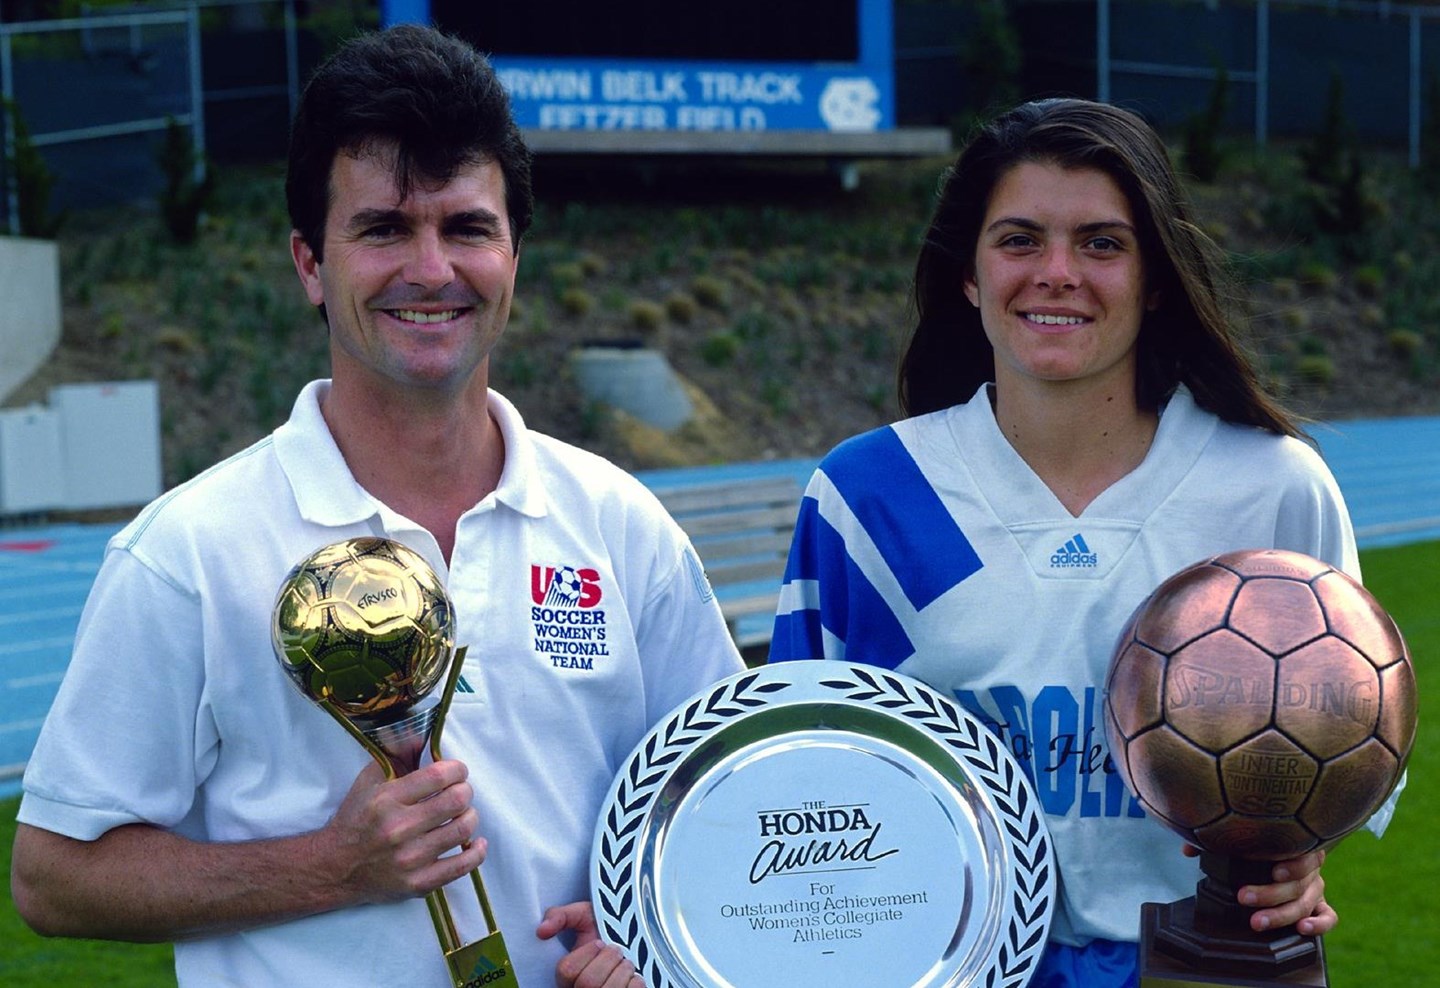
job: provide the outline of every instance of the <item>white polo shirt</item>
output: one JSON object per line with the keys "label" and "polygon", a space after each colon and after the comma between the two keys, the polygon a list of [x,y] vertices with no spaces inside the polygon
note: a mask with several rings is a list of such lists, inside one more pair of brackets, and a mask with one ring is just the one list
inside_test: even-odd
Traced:
{"label": "white polo shirt", "polygon": [[[466,761],[489,856],[481,871],[522,988],[549,988],[563,946],[534,936],[545,907],[588,898],[588,861],[594,825],[613,777],[649,725],[700,689],[742,665],[689,541],[641,483],[600,458],[527,430],[515,408],[493,391],[489,406],[503,433],[507,456],[498,488],[460,518],[448,569],[432,535],[367,494],[352,477],[319,412],[324,381],[306,386],[285,426],[157,500],[112,540],[81,620],[71,665],[27,769],[20,821],[87,841],[119,825],[144,822],[208,841],[243,841],[301,833],[324,826],[370,756],[337,724],[293,689],[273,656],[268,625],[277,588],[291,565],[320,546],[358,535],[385,535],[419,550],[445,578],[458,614],[457,642],[470,646],[442,742],[445,755]],[[352,908],[237,934],[175,945],[181,985],[449,985],[426,905],[418,900]],[[467,879],[448,889],[462,939],[477,939],[485,927]]]}

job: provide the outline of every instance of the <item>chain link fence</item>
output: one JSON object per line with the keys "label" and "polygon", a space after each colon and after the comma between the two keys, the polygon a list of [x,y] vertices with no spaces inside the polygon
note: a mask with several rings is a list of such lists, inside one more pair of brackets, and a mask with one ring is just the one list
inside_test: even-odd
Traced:
{"label": "chain link fence", "polygon": [[[1139,111],[1160,128],[1175,128],[1206,105],[1222,71],[1227,81],[1229,130],[1250,135],[1261,146],[1274,138],[1306,137],[1320,130],[1333,77],[1341,81],[1345,114],[1359,138],[1371,144],[1406,149],[1412,166],[1419,164],[1430,94],[1440,88],[1440,3],[1400,3],[1353,0],[1014,0],[1004,6],[1023,49],[1023,67],[1017,82],[1023,96],[1079,95],[1117,103]],[[904,123],[953,123],[976,102],[976,79],[966,76],[966,46],[981,27],[974,5],[896,0],[897,114]]]}
{"label": "chain link fence", "polygon": [[1419,165],[1428,95],[1440,78],[1440,10],[1436,6],[1352,0],[1304,0],[1229,2],[1190,0],[1161,4],[1122,0],[1096,0],[1096,98],[1131,104],[1167,125],[1203,106],[1217,78],[1224,72],[1230,92],[1230,125],[1249,130],[1260,147],[1273,136],[1307,136],[1321,127],[1332,83],[1340,84],[1345,115],[1362,140],[1407,149],[1410,166]]}
{"label": "chain link fence", "polygon": [[[304,49],[313,49],[297,31],[294,0],[195,0],[178,6],[102,7],[69,19],[0,24],[0,88],[55,182],[48,208],[58,210],[99,206],[156,195],[164,179],[158,163],[159,142],[172,121],[188,129],[197,154],[197,180],[207,160],[272,159],[283,151],[291,113],[299,92]],[[15,165],[16,117],[5,114],[3,230],[19,233],[19,170]]]}
{"label": "chain link fence", "polygon": [[[1175,127],[1204,107],[1222,71],[1229,94],[1228,127],[1263,144],[1276,137],[1305,137],[1320,130],[1333,78],[1341,82],[1346,117],[1364,142],[1407,150],[1412,167],[1420,162],[1431,92],[1440,92],[1440,5],[1359,0],[1016,0],[1006,5],[1024,53],[1019,92],[1028,96],[1071,94],[1098,98],[1138,109],[1160,128]],[[106,6],[76,19],[0,24],[0,84],[23,118],[32,142],[55,177],[53,209],[82,208],[154,196],[163,181],[156,159],[158,141],[171,118],[190,129],[196,147],[215,161],[272,160],[283,155],[290,115],[306,70],[317,59],[320,42],[296,26],[295,0],[195,0],[177,5]],[[974,5],[895,1],[897,113],[900,123],[957,123],[978,86],[970,68],[978,20]],[[11,163],[15,132],[8,113],[5,118],[0,230],[17,230],[16,186]]]}

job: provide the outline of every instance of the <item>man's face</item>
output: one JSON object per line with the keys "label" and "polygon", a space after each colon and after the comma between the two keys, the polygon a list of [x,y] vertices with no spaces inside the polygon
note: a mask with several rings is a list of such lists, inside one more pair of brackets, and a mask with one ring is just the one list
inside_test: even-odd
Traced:
{"label": "man's face", "polygon": [[400,201],[393,174],[394,149],[383,146],[363,154],[337,154],[330,179],[330,201],[324,233],[324,263],[319,263],[298,233],[292,233],[292,255],[311,304],[325,304],[330,328],[332,369],[337,379],[354,374],[376,389],[459,391],[488,366],[488,358],[508,319],[518,257],[506,217],[504,179],[499,165],[490,161],[462,167],[448,183],[416,182],[406,198]]}

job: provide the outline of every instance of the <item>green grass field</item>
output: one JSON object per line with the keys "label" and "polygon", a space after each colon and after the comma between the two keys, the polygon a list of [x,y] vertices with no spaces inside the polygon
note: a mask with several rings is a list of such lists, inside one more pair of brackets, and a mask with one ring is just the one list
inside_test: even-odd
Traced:
{"label": "green grass field", "polygon": [[1327,896],[1341,916],[1341,924],[1325,940],[1333,988],[1369,988],[1373,986],[1405,986],[1411,988],[1440,985],[1440,898],[1440,857],[1433,844],[1435,823],[1440,817],[1440,724],[1433,702],[1440,688],[1440,669],[1431,665],[1440,660],[1440,542],[1373,551],[1361,554],[1365,583],[1397,621],[1405,635],[1417,673],[1420,701],[1419,729],[1408,769],[1408,784],[1383,841],[1363,832],[1352,835],[1332,851],[1326,866]]}
{"label": "green grass field", "polygon": [[[1440,857],[1430,840],[1440,814],[1440,722],[1430,715],[1426,699],[1440,689],[1440,673],[1429,664],[1440,659],[1440,542],[1362,553],[1365,582],[1402,627],[1415,662],[1421,697],[1420,728],[1409,767],[1408,785],[1388,833],[1382,841],[1364,832],[1352,835],[1334,850],[1326,867],[1327,895],[1341,916],[1341,925],[1325,939],[1332,988],[1417,988],[1440,985],[1440,911],[1435,890],[1440,889]],[[145,988],[174,984],[170,946],[41,939],[22,925],[9,899],[8,882],[0,908],[0,984],[10,988],[63,988],[104,984],[109,988]],[[17,801],[0,802],[0,860],[8,875]]]}

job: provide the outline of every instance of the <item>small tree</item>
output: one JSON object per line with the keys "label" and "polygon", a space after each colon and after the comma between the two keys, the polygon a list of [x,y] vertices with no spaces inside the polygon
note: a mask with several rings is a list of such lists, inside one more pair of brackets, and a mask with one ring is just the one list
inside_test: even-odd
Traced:
{"label": "small tree", "polygon": [[161,195],[161,211],[166,228],[175,242],[181,244],[192,244],[197,237],[199,219],[213,191],[213,169],[206,169],[203,180],[197,182],[195,178],[196,167],[199,159],[189,130],[172,117],[168,120],[164,141],[158,154],[158,161],[166,180],[166,186]]}
{"label": "small tree", "polygon": [[1017,100],[1020,92],[1019,79],[1022,63],[1022,49],[1018,32],[1011,21],[1005,0],[973,0],[976,17],[973,33],[960,48],[960,61],[970,94],[962,120],[962,129],[968,129],[971,122],[1001,106],[1007,106]]}
{"label": "small tree", "polygon": [[1365,165],[1344,112],[1343,101],[1343,82],[1336,71],[1332,75],[1323,127],[1308,145],[1299,151],[1308,185],[1304,193],[1309,202],[1315,224],[1321,232],[1337,237],[1342,254],[1352,259],[1361,248],[1358,238],[1370,224],[1372,210],[1367,188]]}
{"label": "small tree", "polygon": [[1352,145],[1351,129],[1345,115],[1343,81],[1338,71],[1332,70],[1325,115],[1321,130],[1299,151],[1306,178],[1315,184],[1329,188],[1337,188],[1344,180],[1347,157]]}
{"label": "small tree", "polygon": [[50,207],[55,178],[30,137],[28,128],[16,102],[6,99],[3,105],[13,135],[10,153],[6,160],[6,169],[16,190],[18,227],[22,236],[53,240],[65,220],[64,213],[51,214]]}
{"label": "small tree", "polygon": [[1368,225],[1372,214],[1371,199],[1367,193],[1366,172],[1364,163],[1358,150],[1350,149],[1346,158],[1345,169],[1339,184],[1334,190],[1335,232],[1343,236],[1362,232]]}
{"label": "small tree", "polygon": [[1228,105],[1228,74],[1222,64],[1218,69],[1207,108],[1188,117],[1184,126],[1184,158],[1187,169],[1194,178],[1207,184],[1216,181],[1226,153],[1220,140]]}
{"label": "small tree", "polygon": [[1434,189],[1440,186],[1440,76],[1432,72],[1428,77],[1424,98],[1424,106],[1425,112],[1421,143],[1420,178],[1427,188]]}

